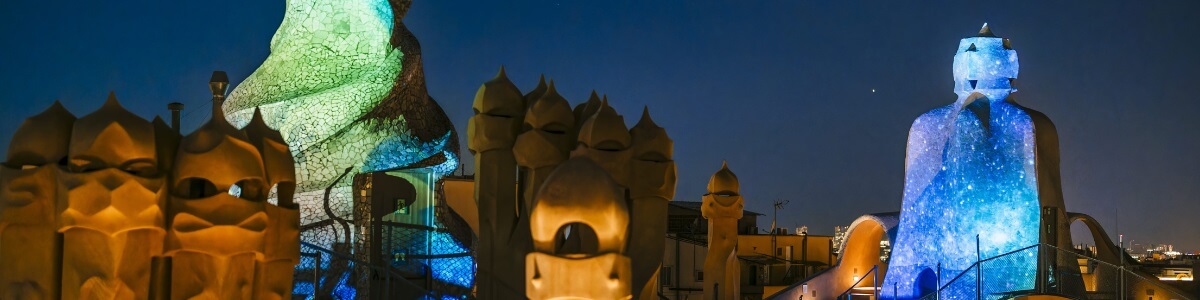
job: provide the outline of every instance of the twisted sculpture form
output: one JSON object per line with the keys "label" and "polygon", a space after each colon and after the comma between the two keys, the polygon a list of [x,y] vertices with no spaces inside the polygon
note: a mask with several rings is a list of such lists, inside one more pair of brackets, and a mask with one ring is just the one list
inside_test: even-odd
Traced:
{"label": "twisted sculpture form", "polygon": [[233,90],[223,108],[233,124],[243,126],[250,121],[255,108],[260,108],[266,125],[280,131],[283,139],[290,145],[298,167],[298,192],[305,194],[324,189],[347,167],[353,167],[360,172],[435,166],[435,172],[446,175],[457,167],[457,138],[452,124],[442,110],[427,93],[418,41],[401,21],[411,4],[411,0],[293,0],[287,2],[287,10],[283,21],[271,42],[271,54],[253,74]]}

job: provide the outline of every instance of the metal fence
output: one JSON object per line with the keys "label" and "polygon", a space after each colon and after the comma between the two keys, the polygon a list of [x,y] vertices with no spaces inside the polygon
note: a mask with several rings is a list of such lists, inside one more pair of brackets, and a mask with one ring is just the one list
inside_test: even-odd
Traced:
{"label": "metal fence", "polygon": [[[878,299],[880,294],[880,289],[879,284],[881,283],[879,273],[879,266],[875,265],[863,275],[855,280],[855,282],[846,290],[839,294],[838,299],[843,299],[848,300],[856,298]],[[866,279],[872,279],[869,281]]]}
{"label": "metal fence", "polygon": [[[1106,262],[1070,250],[1042,244],[1037,244],[976,262],[946,282],[939,282],[937,291],[923,296],[919,299],[1009,299],[1019,295],[1044,294],[1056,295],[1072,299],[1098,300],[1103,299],[1163,299],[1196,300],[1193,296],[1159,282],[1157,278],[1136,271],[1130,266],[1119,265]],[[1031,260],[1038,263],[1030,264]]]}
{"label": "metal fence", "polygon": [[[360,298],[360,293],[369,294],[375,299],[437,299],[436,294],[421,286],[415,284],[409,279],[392,269],[359,261],[337,250],[325,248],[301,241],[301,259],[294,274],[293,299],[335,299],[344,300]],[[368,287],[372,290],[366,291],[360,287]],[[339,244],[338,248],[347,247]]]}

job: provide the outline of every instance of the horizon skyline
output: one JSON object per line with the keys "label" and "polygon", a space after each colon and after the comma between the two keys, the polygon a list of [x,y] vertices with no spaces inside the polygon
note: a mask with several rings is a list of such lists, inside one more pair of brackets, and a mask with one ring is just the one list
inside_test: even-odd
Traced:
{"label": "horizon skyline", "polygon": [[[828,233],[864,214],[899,210],[904,177],[903,164],[908,125],[920,112],[950,103],[952,46],[987,21],[998,36],[1011,38],[1027,68],[1018,81],[1017,102],[1046,113],[1059,127],[1063,187],[1068,211],[1088,213],[1099,220],[1114,240],[1122,233],[1127,241],[1145,240],[1200,252],[1200,231],[1193,224],[1200,208],[1200,138],[1192,133],[1200,124],[1192,115],[1200,105],[1188,99],[1188,83],[1199,80],[1200,59],[1187,53],[1198,41],[1168,37],[1200,33],[1200,25],[1183,21],[1197,11],[1156,3],[1154,8],[1111,6],[1070,11],[1068,6],[1058,7],[1070,18],[1054,19],[1020,3],[992,12],[944,20],[904,23],[896,16],[939,14],[913,6],[889,5],[904,12],[888,12],[885,4],[859,12],[855,7],[796,4],[751,4],[730,8],[710,3],[682,5],[621,3],[551,5],[547,3],[481,4],[465,8],[448,3],[417,1],[404,21],[422,42],[430,93],[448,114],[463,137],[474,91],[503,65],[519,89],[529,91],[543,71],[573,105],[583,102],[592,87],[607,95],[631,127],[644,104],[675,141],[679,174],[676,200],[696,201],[723,159],[741,179],[748,210],[770,215],[772,199],[791,199],[780,215],[781,228],[808,226],[814,234]],[[0,50],[0,63],[10,67],[0,82],[9,95],[2,107],[7,119],[0,127],[0,134],[9,138],[22,119],[45,109],[58,97],[78,117],[98,108],[111,89],[128,109],[143,117],[170,116],[165,104],[176,101],[186,104],[183,132],[189,132],[206,119],[207,81],[212,70],[225,70],[236,86],[266,57],[270,38],[282,17],[282,0],[243,5],[147,4],[145,9],[177,13],[155,15],[101,5],[65,16],[80,23],[40,23],[41,35],[28,21],[56,19],[47,5],[19,0],[0,5],[0,27],[15,33],[7,39],[42,41]],[[1088,17],[1098,14],[1142,21],[1120,29]],[[123,16],[130,22],[79,30],[79,24]],[[1105,28],[1120,35],[1062,35],[1080,28]],[[849,24],[835,17],[856,13],[879,17]],[[1112,60],[1140,49],[1145,60]],[[878,35],[878,27],[915,36]],[[794,19],[779,11],[807,13],[810,19]],[[728,10],[719,21],[697,17]],[[1072,47],[1083,39],[1106,47]],[[472,160],[463,147],[460,152],[467,170]],[[616,47],[614,41],[656,47]],[[705,44],[705,38],[722,38],[726,43]],[[523,17],[501,19],[499,11]],[[1151,11],[1178,17],[1149,17]],[[195,34],[170,35],[180,28]],[[804,50],[808,55],[792,54],[786,50]],[[163,40],[142,38],[157,33]]]}

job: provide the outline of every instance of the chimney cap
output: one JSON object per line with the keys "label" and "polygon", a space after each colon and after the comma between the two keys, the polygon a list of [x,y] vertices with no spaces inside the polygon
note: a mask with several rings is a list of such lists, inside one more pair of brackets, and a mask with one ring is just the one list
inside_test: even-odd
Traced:
{"label": "chimney cap", "polygon": [[172,103],[168,103],[167,108],[172,111],[180,111],[184,109],[184,104],[179,102],[170,102]]}
{"label": "chimney cap", "polygon": [[214,96],[224,96],[226,92],[228,85],[229,81],[227,75],[224,71],[214,71],[210,79],[210,89]]}

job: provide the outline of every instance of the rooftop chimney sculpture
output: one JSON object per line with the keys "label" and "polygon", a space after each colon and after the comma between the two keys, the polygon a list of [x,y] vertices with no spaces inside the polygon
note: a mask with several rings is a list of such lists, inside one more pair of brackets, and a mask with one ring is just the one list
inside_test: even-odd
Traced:
{"label": "rooftop chimney sculpture", "polygon": [[701,209],[703,217],[708,220],[708,251],[704,265],[704,298],[712,300],[740,298],[740,267],[736,251],[738,238],[737,221],[743,217],[744,207],[744,202],[740,193],[740,184],[736,175],[728,169],[727,163],[723,162],[721,169],[712,175],[707,188],[708,192],[703,196]]}
{"label": "rooftop chimney sculpture", "polygon": [[[291,157],[270,129],[251,128],[251,136],[225,122],[220,110],[215,108],[212,120],[182,140],[174,129],[158,118],[151,122],[127,112],[111,94],[100,109],[77,120],[57,102],[42,114],[29,118],[13,137],[8,157],[0,169],[0,264],[0,295],[5,299],[250,299],[255,298],[290,299],[292,268],[299,256],[298,212],[294,206],[276,206],[265,202],[272,184],[294,177],[290,168],[277,168],[280,161],[290,164]],[[228,82],[218,73],[210,85],[218,108]],[[274,143],[270,152],[256,146]],[[280,198],[287,198],[289,190],[279,189]]]}
{"label": "rooftop chimney sculpture", "polygon": [[[978,35],[960,40],[953,62],[956,102],[930,111],[913,121],[908,140],[904,197],[897,235],[884,284],[883,298],[914,299],[933,292],[937,287],[936,282],[948,282],[979,259],[995,256],[1040,243],[1066,247],[1070,245],[1069,230],[1064,210],[1058,171],[1059,164],[1057,134],[1053,125],[1043,114],[1015,103],[1013,85],[1018,73],[1018,60],[1009,40],[995,36],[985,23]],[[979,292],[986,294],[1034,288],[1035,283],[1046,282],[1036,267],[1043,258],[1035,247],[1020,261],[1003,268],[984,269],[994,290],[985,291],[965,290],[944,291],[943,295],[975,296]],[[942,279],[933,275],[940,264]]]}
{"label": "rooftop chimney sculpture", "polygon": [[8,155],[4,163],[0,165],[0,266],[0,296],[19,299],[55,299],[60,297],[60,277],[57,270],[61,270],[62,240],[58,230],[59,198],[58,179],[65,172],[61,164],[69,149],[71,133],[76,117],[66,110],[59,102],[56,102],[43,112],[27,119],[16,131],[9,145]]}
{"label": "rooftop chimney sculpture", "polygon": [[665,130],[654,124],[646,110],[637,126],[628,130],[622,117],[594,92],[590,100],[572,109],[553,83],[545,84],[544,80],[530,93],[522,95],[502,69],[499,74],[480,88],[473,107],[476,113],[468,125],[469,148],[476,157],[476,198],[480,211],[478,297],[496,299],[528,297],[534,299],[578,298],[591,299],[658,299],[657,274],[661,264],[667,202],[674,197],[676,167],[671,159],[673,145]]}
{"label": "rooftop chimney sculpture", "polygon": [[[278,138],[287,144],[296,174],[291,180],[295,203],[302,212],[302,239],[314,246],[371,264],[386,265],[382,253],[405,253],[424,258],[420,263],[429,266],[446,296],[460,296],[470,292],[475,263],[460,261],[471,260],[469,235],[455,234],[453,247],[424,247],[420,254],[403,249],[420,243],[416,237],[384,247],[384,239],[402,240],[383,231],[384,221],[371,216],[390,216],[401,212],[398,205],[377,205],[361,193],[368,185],[365,178],[383,172],[421,173],[416,186],[440,187],[438,181],[460,167],[458,137],[453,123],[427,90],[423,68],[421,44],[402,21],[413,0],[318,0],[287,2],[283,19],[271,41],[271,53],[252,74],[234,88],[221,107],[234,126],[246,126],[255,119],[280,132]],[[301,266],[322,276],[312,293],[332,293],[337,290],[363,299],[377,295],[385,282],[356,283],[339,279],[353,272],[349,263],[341,263]],[[435,209],[413,209],[422,226],[438,228],[418,235],[426,236],[465,232],[467,225],[458,223],[450,210],[442,210],[437,188],[421,189],[407,204],[428,205],[448,214],[435,214]],[[375,228],[366,232],[352,235],[352,227]]]}

